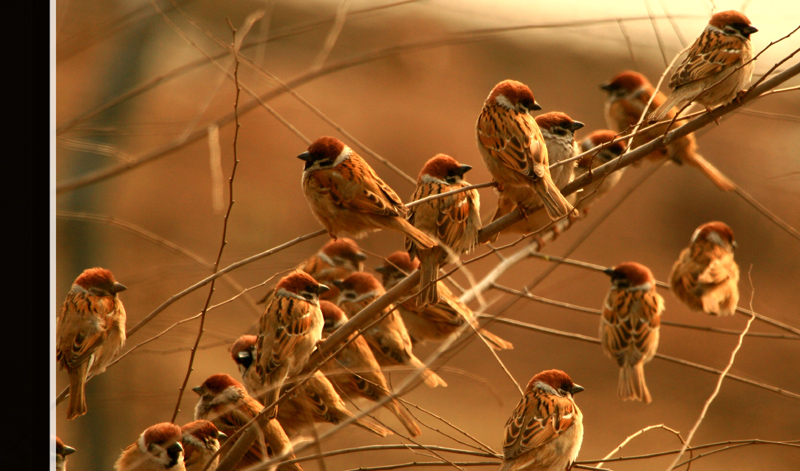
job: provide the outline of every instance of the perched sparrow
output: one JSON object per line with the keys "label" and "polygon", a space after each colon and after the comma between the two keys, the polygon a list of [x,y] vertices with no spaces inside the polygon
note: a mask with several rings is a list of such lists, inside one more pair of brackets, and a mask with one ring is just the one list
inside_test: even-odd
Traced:
{"label": "perched sparrow", "polygon": [[527,216],[539,203],[543,203],[546,210],[551,219],[557,219],[571,213],[572,207],[554,183],[550,174],[548,151],[541,132],[534,118],[530,115],[530,111],[541,109],[529,88],[520,82],[509,80],[504,80],[495,86],[486,100],[476,125],[478,148],[488,169],[497,183],[500,195],[519,207],[522,213]]}
{"label": "perched sparrow", "polygon": [[142,433],[137,441],[126,448],[115,463],[115,471],[160,471],[164,470],[185,471],[183,447],[181,441],[181,427],[169,422],[164,422],[149,427]]}
{"label": "perched sparrow", "polygon": [[[619,182],[627,167],[623,167],[603,177],[599,178],[583,188],[577,198],[576,207],[582,214],[586,214],[591,206],[611,191]],[[626,149],[626,140],[620,140],[592,154],[588,154],[579,159],[575,172],[575,179],[587,173],[592,172],[595,168],[608,162],[622,155]],[[612,141],[618,134],[611,130],[597,130],[588,135],[581,143],[579,152],[583,153],[601,145]]]}
{"label": "perched sparrow", "polygon": [[[550,165],[567,160],[578,155],[578,147],[573,135],[576,131],[585,125],[562,112],[548,112],[534,117],[540,129],[546,145]],[[551,222],[550,218],[540,214],[535,214],[510,226],[506,231],[511,233],[516,232],[525,234],[539,231]],[[557,188],[562,188],[572,181],[576,163],[572,161],[550,169],[551,178]],[[498,202],[498,207],[495,219],[510,212],[515,208],[513,203],[501,195]],[[574,205],[576,194],[574,193],[566,197],[569,203]]]}
{"label": "perched sparrow", "polygon": [[[202,471],[206,468],[206,464],[211,460],[213,455],[220,449],[220,440],[226,439],[227,435],[218,430],[216,426],[211,422],[207,420],[197,420],[181,426],[182,438],[182,443],[184,450],[184,464],[187,471]],[[219,461],[219,455],[214,456],[212,464],[206,469],[209,471],[215,471]]]}
{"label": "perched sparrow", "polygon": [[506,425],[503,446],[504,457],[500,471],[532,470],[564,471],[569,469],[577,458],[583,439],[582,415],[572,396],[585,389],[574,383],[567,374],[559,370],[547,370],[537,374],[529,381],[524,394]]}
{"label": "perched sparrow", "polygon": [[[424,304],[435,304],[438,299],[436,280],[440,263],[447,261],[451,255],[455,256],[471,251],[478,243],[478,232],[481,228],[479,192],[473,189],[420,204],[410,208],[408,221],[422,231],[437,238],[440,243],[445,245],[447,252],[437,248],[431,249],[420,247],[410,238],[406,238],[406,248],[413,258],[418,257],[422,262],[419,300]],[[412,197],[413,201],[469,186],[463,178],[464,174],[472,168],[468,165],[462,165],[453,158],[444,154],[438,154],[426,162],[419,175],[416,188]]]}
{"label": "perched sparrow", "polygon": [[[220,432],[230,436],[257,416],[265,408],[257,400],[248,394],[243,385],[226,374],[215,374],[206,379],[202,385],[192,388],[200,397],[195,407],[194,420],[210,420]],[[236,469],[243,469],[264,461],[273,455],[286,455],[286,459],[294,459],[291,442],[278,421],[262,415],[258,422],[262,439],[256,441],[246,453]],[[289,465],[280,465],[278,468],[284,471],[303,471],[297,463]]]}
{"label": "perched sparrow", "polygon": [[[258,396],[267,408],[277,401],[282,387],[287,378],[300,372],[321,338],[323,320],[319,305],[318,295],[328,289],[325,285],[320,284],[305,272],[295,271],[281,279],[276,287],[270,303],[259,320],[255,369],[263,387],[263,393]],[[278,411],[272,411],[273,416]]]}
{"label": "perched sparrow", "polygon": [[[347,341],[344,347],[336,353],[334,359],[325,363],[322,368],[326,375],[342,394],[351,398],[364,398],[373,402],[388,400],[382,405],[395,415],[408,431],[411,436],[418,436],[421,432],[419,426],[413,417],[392,394],[378,362],[364,337],[353,333]],[[349,320],[343,310],[330,301],[321,301],[320,304],[325,323],[323,333],[326,338]]]}
{"label": "perched sparrow", "polygon": [[302,179],[304,193],[313,213],[334,240],[339,236],[350,236],[354,238],[360,238],[371,232],[382,229],[392,229],[412,238],[416,243],[425,248],[432,248],[437,244],[429,237],[406,221],[407,211],[400,198],[375,172],[364,159],[338,139],[331,137],[322,137],[312,142],[307,151],[298,156],[305,164]]}
{"label": "perched sparrow", "polygon": [[[421,369],[424,382],[430,387],[447,386],[446,382],[435,373],[424,365],[412,352],[412,343],[402,318],[396,311],[393,306],[389,306],[380,314],[381,320],[364,329],[363,334],[380,364],[385,367],[398,366],[404,366]],[[338,304],[347,315],[353,316],[385,293],[385,289],[374,276],[366,272],[356,272],[344,280],[333,282],[341,290]]]}
{"label": "perched sparrow", "polygon": [[670,284],[672,293],[691,309],[718,316],[726,316],[733,315],[737,308],[739,297],[738,285],[739,275],[739,268],[734,259],[734,250],[736,246],[732,229],[723,222],[713,221],[702,225],[695,230],[688,247],[683,250],[672,268],[670,276]]}
{"label": "perched sparrow", "polygon": [[686,57],[671,76],[668,87],[673,91],[650,117],[651,122],[660,120],[675,107],[679,109],[692,102],[700,103],[708,110],[718,105],[725,104],[733,100],[752,78],[754,67],[750,35],[758,31],[742,13],[731,10],[715,13],[705,28],[690,49]]}
{"label": "perched sparrow", "polygon": [[[295,268],[306,272],[319,282],[324,284],[336,279],[343,279],[351,273],[363,270],[363,262],[368,258],[351,238],[331,239],[316,253]],[[321,298],[334,299],[338,293],[335,289],[331,289],[322,294]],[[268,294],[257,303],[261,304],[267,303],[274,290],[270,290]],[[334,288],[330,284],[328,288]]]}
{"label": "perched sparrow", "polygon": [[55,438],[56,443],[55,454],[56,471],[67,471],[66,462],[66,456],[77,451],[73,448],[64,444],[64,442],[58,437]]}
{"label": "perched sparrow", "polygon": [[[605,105],[605,119],[610,129],[620,132],[632,131],[645,111],[645,107],[652,96],[655,95],[648,112],[664,104],[666,99],[665,95],[655,89],[643,75],[632,71],[622,71],[609,82],[600,86],[608,93]],[[647,155],[652,160],[670,159],[678,164],[686,163],[695,167],[723,191],[732,191],[736,186],[709,162],[697,153],[697,146],[694,134],[690,133],[669,143],[666,147]],[[670,123],[645,127],[642,122],[642,128],[633,139],[631,147],[633,149],[665,134]],[[669,108],[666,113],[671,120],[678,111],[673,108]]]}
{"label": "perched sparrow", "polygon": [[620,368],[618,384],[618,397],[624,400],[633,400],[651,402],[651,396],[645,382],[643,366],[653,358],[658,346],[661,315],[664,309],[664,300],[656,291],[655,279],[648,268],[636,262],[625,262],[605,271],[611,278],[612,285],[607,295],[603,306],[599,332],[603,353],[616,361]]}
{"label": "perched sparrow", "polygon": [[73,419],[87,413],[84,390],[88,375],[96,375],[102,373],[124,345],[126,336],[125,326],[126,314],[124,306],[116,294],[127,287],[117,282],[110,271],[102,268],[89,268],[77,277],[65,299],[57,317],[56,335],[57,360],[61,369],[66,369],[70,378],[70,394],[67,419]]}
{"label": "perched sparrow", "polygon": [[[293,438],[303,434],[313,427],[315,423],[328,423],[337,424],[353,416],[328,379],[321,371],[316,371],[309,379],[282,404],[278,411],[277,418],[289,437]],[[243,379],[243,384],[251,396],[255,396],[260,387],[252,373],[257,337],[253,335],[243,335],[232,345],[231,354],[238,367]],[[389,430],[377,425],[361,419],[357,419],[355,424],[382,437],[391,434]]]}
{"label": "perched sparrow", "polygon": [[[480,336],[486,340],[493,349],[500,350],[513,348],[513,344],[481,328],[472,310],[458,299],[443,282],[438,282],[439,300],[434,304],[421,306],[416,302],[416,298],[412,298],[402,303],[398,308],[414,345],[427,340],[436,341],[443,341],[456,333],[462,326],[468,322],[474,326]],[[387,289],[391,289],[409,274],[419,267],[420,262],[416,259],[412,261],[407,252],[397,251],[386,258],[386,263],[375,270],[382,274],[383,285]]]}

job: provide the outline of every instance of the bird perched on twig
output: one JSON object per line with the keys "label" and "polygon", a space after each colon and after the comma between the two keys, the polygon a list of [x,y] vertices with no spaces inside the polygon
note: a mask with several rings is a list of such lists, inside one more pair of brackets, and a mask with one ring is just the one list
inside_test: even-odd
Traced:
{"label": "bird perched on twig", "polygon": [[726,104],[735,98],[751,79],[754,71],[750,35],[758,31],[746,16],[735,10],[714,13],[703,31],[691,47],[687,55],[670,78],[668,86],[672,90],[669,96],[650,116],[650,121],[660,120],[675,107],[680,109],[692,102],[699,103],[708,110],[718,105]]}
{"label": "bird perched on twig", "polygon": [[56,331],[56,339],[57,361],[61,369],[66,369],[70,378],[70,395],[67,415],[67,419],[73,419],[85,414],[87,410],[84,387],[88,376],[102,373],[123,347],[126,337],[126,311],[117,294],[127,288],[123,284],[118,283],[111,272],[103,268],[96,267],[84,270],[76,279],[67,295],[57,316]]}
{"label": "bird perched on twig", "polygon": [[725,223],[718,221],[712,221],[699,226],[692,235],[690,245],[681,251],[678,259],[673,266],[670,275],[670,285],[672,293],[690,309],[718,316],[729,316],[735,313],[739,298],[738,282],[739,278],[739,268],[734,259],[734,250],[736,246],[732,229]]}
{"label": "bird perched on twig", "polygon": [[[181,427],[182,437],[182,445],[184,449],[184,464],[187,471],[215,471],[218,466],[220,455],[213,456],[219,451],[221,445],[220,441],[226,439],[227,435],[217,429],[217,427],[210,421],[200,419],[186,424]],[[211,464],[206,468],[210,460]]]}
{"label": "bird perched on twig", "polygon": [[585,389],[574,383],[564,371],[554,369],[541,372],[532,377],[527,386],[523,396],[506,424],[503,445],[503,461],[500,471],[532,470],[541,471],[564,471],[570,469],[577,458],[582,444],[583,436],[582,414],[572,396]]}
{"label": "bird perched on twig", "polygon": [[[383,367],[404,366],[422,370],[422,379],[428,387],[447,386],[447,383],[415,356],[412,350],[412,342],[402,318],[390,304],[377,316],[383,318],[364,329],[363,334],[374,353],[377,360]],[[334,282],[341,292],[337,303],[347,315],[353,316],[377,299],[385,294],[385,290],[381,283],[372,274],[365,272],[357,272],[343,280]]]}
{"label": "bird perched on twig", "polygon": [[[325,363],[322,368],[327,376],[343,395],[352,398],[363,398],[373,402],[385,401],[382,406],[394,414],[412,436],[419,436],[421,431],[417,422],[411,414],[401,405],[398,399],[393,396],[379,364],[365,338],[357,333],[353,333],[344,343],[343,348],[336,353],[333,360]],[[323,337],[327,337],[347,322],[348,318],[342,309],[330,301],[321,301],[320,304],[324,319]]]}
{"label": "bird perched on twig", "polygon": [[114,466],[115,471],[185,471],[184,458],[184,452],[182,444],[181,427],[169,422],[162,422],[149,427],[142,433],[137,441],[126,448],[119,457]]}
{"label": "bird perched on twig", "polygon": [[[429,249],[419,246],[410,238],[406,238],[406,248],[412,259],[418,257],[421,261],[421,276],[419,301],[423,304],[433,304],[438,301],[437,282],[439,266],[454,257],[471,251],[478,244],[478,233],[481,227],[479,192],[473,189],[448,196],[421,203],[409,209],[408,221],[422,231],[436,238],[446,249],[439,248]],[[444,154],[438,154],[427,161],[420,172],[412,201],[416,201],[433,195],[437,195],[469,186],[468,182],[463,179],[465,173],[470,170],[471,166],[461,164],[453,158]]]}
{"label": "bird perched on twig", "polygon": [[[461,302],[443,282],[438,281],[439,299],[435,304],[421,306],[416,302],[416,298],[411,298],[401,304],[398,308],[414,345],[427,340],[436,341],[443,341],[458,332],[466,323],[470,323],[475,328],[479,335],[485,339],[491,347],[497,350],[513,349],[513,344],[486,330],[481,328],[472,310],[465,304]],[[386,289],[390,289],[396,285],[419,266],[419,260],[411,260],[407,252],[397,251],[388,256],[385,263],[374,270],[382,274],[382,281]]]}
{"label": "bird perched on twig", "polygon": [[[615,76],[611,81],[600,86],[607,92],[605,107],[605,116],[608,127],[620,133],[632,131],[645,111],[649,112],[664,104],[667,98],[664,94],[656,90],[642,74],[632,71],[623,71]],[[696,168],[723,191],[732,191],[736,185],[696,151],[697,145],[693,132],[672,141],[664,147],[648,155],[647,159],[659,161],[666,158],[680,165],[686,163]],[[644,127],[644,122],[630,144],[632,150],[667,133],[669,123]],[[671,119],[677,114],[677,109],[669,108],[666,115]],[[652,96],[653,98],[650,107],[645,108]]]}
{"label": "bird perched on twig", "polygon": [[307,151],[297,157],[305,162],[302,180],[303,191],[313,213],[332,238],[343,236],[360,238],[371,232],[383,229],[390,229],[399,232],[412,239],[422,247],[431,248],[436,245],[435,241],[406,221],[407,211],[400,198],[375,172],[364,159],[338,139],[331,137],[321,137],[311,143]]}
{"label": "bird perched on twig", "polygon": [[618,398],[625,400],[633,400],[651,402],[651,396],[645,381],[643,366],[653,358],[658,347],[661,316],[664,309],[664,300],[656,291],[655,279],[648,268],[636,262],[625,262],[605,271],[611,278],[611,285],[603,306],[599,330],[602,349],[606,356],[615,360],[620,368],[618,383]]}
{"label": "bird perched on twig", "polygon": [[[219,430],[230,437],[249,422],[260,415],[265,406],[248,394],[244,386],[227,374],[215,374],[206,379],[201,385],[192,389],[199,397],[194,413],[194,420],[210,420]],[[290,440],[278,421],[263,414],[258,419],[260,438],[245,453],[236,469],[244,469],[262,462],[275,455],[283,455],[288,460],[295,458]],[[298,463],[286,465],[278,465],[280,471],[303,471]]]}
{"label": "bird perched on twig", "polygon": [[[609,144],[593,154],[587,154],[578,160],[575,172],[575,178],[581,177],[586,174],[594,171],[594,169],[622,155],[627,148],[624,140],[612,142],[618,134],[613,131],[606,129],[594,131],[581,141],[580,152],[584,153],[601,145]],[[600,178],[585,186],[577,195],[576,207],[582,215],[587,214],[590,207],[610,192],[619,182],[627,167],[622,167]]]}
{"label": "bird perched on twig", "polygon": [[[282,386],[288,377],[300,373],[321,338],[323,320],[319,305],[319,294],[328,290],[327,286],[320,284],[305,272],[297,270],[283,277],[276,287],[269,304],[259,320],[256,347],[256,356],[255,371],[261,382],[263,392],[258,396],[266,407],[271,407],[278,400]],[[272,418],[278,411],[273,410]]]}
{"label": "bird perched on twig", "polygon": [[[530,112],[541,109],[527,85],[514,80],[504,80],[497,84],[486,99],[476,125],[478,148],[488,169],[497,183],[500,195],[519,207],[523,215],[528,216],[537,205],[543,204],[550,218],[557,219],[570,214],[573,208],[553,182],[550,172],[548,152],[541,130]],[[500,217],[496,212],[494,220]]]}

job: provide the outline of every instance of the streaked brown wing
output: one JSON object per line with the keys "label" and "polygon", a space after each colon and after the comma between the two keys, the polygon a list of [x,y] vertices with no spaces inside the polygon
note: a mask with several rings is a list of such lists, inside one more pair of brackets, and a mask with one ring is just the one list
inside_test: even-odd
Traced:
{"label": "streaked brown wing", "polygon": [[547,155],[541,144],[543,140],[541,133],[534,119],[529,115],[507,110],[499,105],[487,105],[478,120],[478,137],[483,145],[491,155],[505,166],[532,179],[541,178],[547,165]]}
{"label": "streaked brown wing", "polygon": [[506,425],[503,446],[504,457],[506,460],[515,458],[527,452],[543,445],[556,438],[573,425],[575,418],[575,407],[569,399],[552,394],[547,394],[544,390],[537,388],[527,391],[520,401]]}
{"label": "streaked brown wing", "polygon": [[273,299],[265,315],[269,324],[263,327],[270,332],[275,331],[269,360],[264,366],[267,374],[279,368],[289,358],[302,337],[307,334],[312,324],[313,314],[311,304],[295,298],[277,295]]}
{"label": "streaked brown wing", "polygon": [[[57,350],[61,361],[70,368],[74,368],[86,361],[100,347],[107,336],[107,316],[109,304],[105,299],[94,296],[79,288],[77,290],[73,288],[59,313],[59,326]],[[110,306],[113,310],[113,301]]]}
{"label": "streaked brown wing", "polygon": [[719,33],[713,33],[708,35],[702,34],[693,45],[685,60],[671,77],[669,87],[673,89],[694,81],[700,80],[717,74],[727,69],[732,65],[742,61],[744,50],[741,40],[735,37]]}

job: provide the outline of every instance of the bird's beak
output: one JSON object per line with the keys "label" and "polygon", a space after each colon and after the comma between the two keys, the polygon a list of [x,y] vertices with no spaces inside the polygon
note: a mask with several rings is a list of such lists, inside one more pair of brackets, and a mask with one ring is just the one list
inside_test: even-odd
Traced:
{"label": "bird's beak", "polygon": [[603,274],[604,273],[609,276],[613,276],[615,272],[613,268],[608,268],[604,270],[603,269]]}
{"label": "bird's beak", "polygon": [[317,290],[317,294],[321,294],[326,292],[330,290],[331,289],[327,286],[323,284],[319,284]]}
{"label": "bird's beak", "polygon": [[457,175],[462,176],[467,172],[472,169],[472,166],[464,164],[459,167],[455,172]]}
{"label": "bird's beak", "polygon": [[333,280],[332,283],[335,287],[341,290],[343,289],[343,284],[344,286],[343,280]]}
{"label": "bird's beak", "polygon": [[296,157],[304,161],[309,162],[312,160],[312,156],[310,152],[306,151]]}
{"label": "bird's beak", "polygon": [[577,121],[573,121],[571,125],[571,129],[573,132],[578,130],[584,127],[585,126],[584,123]]}
{"label": "bird's beak", "polygon": [[573,396],[574,395],[580,392],[584,391],[584,388],[581,386],[577,384],[573,384],[572,389],[571,387],[570,392]]}
{"label": "bird's beak", "polygon": [[600,85],[600,88],[605,91],[610,92],[612,88],[610,84],[606,83]]}
{"label": "bird's beak", "polygon": [[73,453],[77,450],[75,448],[68,446],[65,445],[63,449],[63,455],[65,456]]}
{"label": "bird's beak", "polygon": [[387,270],[388,272],[388,267],[384,266],[379,266],[373,269],[380,274],[386,274]]}
{"label": "bird's beak", "polygon": [[219,440],[223,440],[228,438],[228,436],[224,433],[220,431],[218,431],[217,438]]}
{"label": "bird's beak", "polygon": [[114,293],[122,292],[120,291],[124,291],[128,288],[126,286],[120,283],[117,282],[113,284],[112,291]]}
{"label": "bird's beak", "polygon": [[758,29],[752,26],[746,26],[741,30],[743,34],[745,37],[749,37],[749,35],[753,33],[758,32]]}
{"label": "bird's beak", "polygon": [[197,386],[191,389],[197,394],[202,396],[203,392],[202,388],[201,386]]}
{"label": "bird's beak", "polygon": [[368,258],[366,254],[362,253],[358,253],[354,255],[355,260],[360,261],[358,262],[364,261]]}
{"label": "bird's beak", "polygon": [[180,442],[176,442],[172,444],[167,448],[167,453],[170,458],[170,463],[166,468],[170,468],[174,466],[178,463],[179,459],[183,453],[183,447]]}
{"label": "bird's beak", "polygon": [[537,103],[539,102],[534,101],[533,105],[534,106],[530,109],[535,111],[542,110],[542,107]]}

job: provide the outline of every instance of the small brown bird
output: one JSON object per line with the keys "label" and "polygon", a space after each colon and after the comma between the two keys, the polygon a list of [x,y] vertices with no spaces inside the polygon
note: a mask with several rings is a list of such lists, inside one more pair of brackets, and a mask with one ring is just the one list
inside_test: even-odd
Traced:
{"label": "small brown bird", "polygon": [[[393,306],[388,306],[380,315],[383,319],[364,330],[363,335],[372,349],[379,363],[384,367],[393,367],[404,366],[422,370],[422,379],[428,387],[447,386],[447,383],[434,372],[425,366],[412,352],[412,343],[402,318],[396,311]],[[366,272],[356,272],[344,280],[334,282],[341,292],[337,303],[347,315],[353,316],[384,294],[385,290],[379,281],[371,274]]]}
{"label": "small brown bird", "polygon": [[355,238],[360,238],[371,232],[383,229],[395,230],[411,238],[422,247],[431,248],[437,245],[432,239],[406,221],[407,210],[399,197],[375,172],[364,159],[335,137],[320,137],[309,145],[308,150],[298,156],[305,164],[302,180],[304,193],[312,211],[334,240],[339,236],[349,236]]}
{"label": "small brown bird", "polygon": [[651,115],[650,120],[655,121],[661,119],[675,107],[679,109],[692,102],[700,103],[708,110],[718,105],[725,104],[733,100],[752,78],[754,67],[750,35],[758,31],[746,16],[737,11],[730,10],[715,13],[682,62],[671,76],[668,86],[672,91],[666,101]]}
{"label": "small brown bird", "polygon": [[736,245],[732,229],[725,223],[718,221],[712,221],[699,226],[695,231],[688,247],[683,250],[672,268],[670,276],[670,286],[673,294],[691,309],[718,316],[729,316],[734,314],[737,308],[739,297],[738,283],[739,279],[739,268],[734,259],[734,249]]}
{"label": "small brown bird", "polygon": [[[305,434],[317,423],[325,423],[338,424],[353,416],[331,383],[321,371],[316,371],[299,389],[289,396],[279,409],[277,417],[288,436],[292,439]],[[242,335],[233,345],[231,349],[231,355],[237,365],[243,379],[243,384],[251,396],[258,396],[257,392],[260,385],[257,381],[252,381],[255,377],[252,366],[254,362],[257,337],[253,335]],[[362,419],[358,419],[353,423],[381,437],[389,435],[391,431],[381,426]]]}
{"label": "small brown bird", "polygon": [[[220,441],[226,439],[227,435],[219,431],[213,423],[207,420],[197,420],[181,426],[182,438],[182,445],[184,449],[184,464],[187,471],[215,471],[219,462],[219,455],[214,456],[220,448]],[[206,468],[209,461],[213,462]]]}
{"label": "small brown bird", "polygon": [[[446,250],[419,247],[412,239],[406,237],[406,250],[410,253],[412,258],[418,257],[422,262],[419,300],[423,305],[436,303],[438,298],[436,281],[440,264],[472,250],[478,244],[478,232],[481,228],[479,192],[473,189],[416,205],[409,210],[408,221],[422,231],[438,239],[439,243],[446,245]],[[416,188],[412,197],[413,201],[470,186],[463,178],[465,173],[470,170],[471,166],[461,164],[453,158],[444,154],[438,154],[426,162],[419,175]]]}
{"label": "small brown bird", "polygon": [[[606,195],[618,184],[627,167],[623,167],[603,177],[599,178],[583,188],[581,192],[577,193],[577,200],[575,204],[580,213],[584,215],[588,213],[589,208]],[[587,173],[593,172],[594,169],[622,155],[626,149],[626,140],[620,140],[601,149],[593,154],[588,154],[579,159],[575,173],[575,178],[581,177]],[[598,146],[611,142],[618,135],[614,131],[605,129],[592,132],[581,142],[580,152],[584,153]]]}
{"label": "small brown bird", "polygon": [[[192,388],[200,397],[195,407],[194,420],[209,420],[223,433],[229,437],[261,413],[264,408],[262,404],[248,394],[243,385],[227,374],[215,374],[206,379],[202,385]],[[268,418],[265,413],[258,421],[261,439],[256,441],[247,451],[236,469],[243,469],[262,462],[275,455],[283,455],[287,461],[295,458],[290,440],[278,421],[273,418]],[[279,464],[278,469],[282,471],[302,471],[300,464]]]}
{"label": "small brown bird", "polygon": [[524,216],[529,214],[542,202],[551,219],[557,219],[570,214],[573,208],[553,182],[549,168],[549,160],[547,147],[539,127],[530,112],[541,109],[530,90],[525,84],[512,80],[504,80],[497,84],[486,99],[476,125],[478,148],[488,169],[497,183],[500,195],[519,207]]}
{"label": "small brown bird", "polygon": [[[323,321],[318,298],[319,294],[328,290],[327,286],[320,284],[305,272],[297,270],[282,278],[276,287],[272,299],[259,320],[255,370],[261,381],[264,392],[258,396],[266,407],[270,407],[278,400],[282,386],[289,377],[300,373],[321,338]],[[273,410],[273,418],[277,410]]]}
{"label": "small brown bird", "polygon": [[115,463],[114,471],[185,471],[184,458],[184,451],[182,445],[181,427],[169,422],[164,422],[149,427],[142,433],[137,441],[126,448]]}
{"label": "small brown bird", "polygon": [[65,445],[63,441],[59,437],[55,436],[55,446],[56,444],[55,453],[55,457],[56,471],[67,471],[66,462],[67,464],[67,456],[75,452],[75,448]]}
{"label": "small brown bird", "polygon": [[[458,299],[443,282],[438,281],[439,298],[438,302],[424,306],[419,306],[414,297],[401,304],[398,308],[414,345],[428,340],[433,341],[444,341],[459,331],[467,322],[471,323],[481,336],[496,350],[513,349],[513,344],[486,330],[481,328],[472,310]],[[416,260],[412,261],[407,252],[397,251],[388,256],[385,263],[374,270],[382,274],[382,281],[386,289],[390,289],[396,285],[410,273],[418,268],[420,262]]]}
{"label": "small brown bird", "polygon": [[523,396],[506,424],[503,445],[503,461],[500,471],[530,470],[545,471],[568,471],[577,458],[582,444],[583,436],[582,414],[572,396],[582,391],[583,387],[573,383],[569,376],[561,370],[547,370],[539,373],[530,380]]}
{"label": "small brown bird", "polygon": [[[392,394],[385,377],[378,362],[364,337],[353,333],[333,359],[323,365],[323,370],[327,376],[343,395],[352,399],[363,398],[375,403],[386,399],[383,406],[396,416],[412,437],[419,436],[421,432],[417,422]],[[334,332],[349,320],[343,310],[333,303],[328,301],[320,301],[321,308],[325,322],[323,332],[325,338]]]}
{"label": "small brown bird", "polygon": [[[578,155],[578,148],[575,138],[575,132],[583,127],[583,123],[574,120],[564,112],[548,112],[534,117],[540,129],[546,145],[550,165],[565,161]],[[539,212],[510,226],[505,232],[526,234],[535,232],[540,230],[549,224],[552,220]],[[549,169],[551,176],[556,188],[562,188],[573,180],[576,162],[572,161]],[[498,206],[495,219],[512,211],[515,205],[501,195],[498,201]],[[574,193],[565,197],[569,203],[574,205],[576,194]]]}
{"label": "small brown bird", "polygon": [[84,270],[76,279],[67,295],[57,316],[56,333],[57,361],[61,369],[66,369],[70,378],[70,391],[67,419],[73,419],[87,413],[84,388],[88,376],[102,373],[124,345],[126,337],[126,314],[125,309],[117,294],[127,288],[116,281],[112,273],[107,269],[96,267]]}
{"label": "small brown bird", "polygon": [[[605,105],[605,117],[609,128],[620,133],[633,130],[651,97],[655,95],[648,112],[663,104],[667,98],[664,94],[656,90],[642,74],[632,71],[622,71],[609,82],[600,87],[608,93]],[[698,153],[694,134],[690,133],[669,143],[665,148],[655,151],[646,157],[651,160],[659,161],[667,158],[679,165],[686,163],[696,168],[723,191],[730,191],[735,188],[735,184]],[[631,143],[632,150],[665,134],[670,123],[665,123],[649,127],[638,133]],[[667,118],[672,119],[678,111],[671,107],[667,113]]]}
{"label": "small brown bird", "polygon": [[645,381],[643,366],[653,358],[658,347],[660,322],[664,307],[664,300],[656,291],[655,279],[648,268],[636,262],[625,262],[605,271],[611,278],[612,285],[607,295],[603,306],[599,330],[602,349],[606,356],[615,360],[620,368],[618,383],[618,398],[625,400],[635,400],[651,403],[651,396]]}

